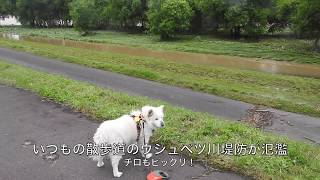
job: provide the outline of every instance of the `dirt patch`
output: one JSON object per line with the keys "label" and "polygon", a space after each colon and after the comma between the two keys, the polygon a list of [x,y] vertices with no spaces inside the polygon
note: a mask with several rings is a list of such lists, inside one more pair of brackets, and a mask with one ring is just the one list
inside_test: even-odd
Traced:
{"label": "dirt patch", "polygon": [[258,106],[254,106],[254,107],[247,110],[247,114],[239,121],[245,122],[257,128],[261,128],[262,129],[267,126],[271,126],[272,125],[272,121],[273,113],[268,110],[267,110],[262,107]]}

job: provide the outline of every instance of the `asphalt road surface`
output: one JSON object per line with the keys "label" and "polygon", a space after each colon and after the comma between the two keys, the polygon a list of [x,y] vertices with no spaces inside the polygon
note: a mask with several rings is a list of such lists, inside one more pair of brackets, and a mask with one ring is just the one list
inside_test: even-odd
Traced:
{"label": "asphalt road surface", "polygon": [[[92,141],[93,134],[98,125],[80,113],[74,112],[67,108],[57,104],[43,100],[30,92],[0,85],[0,180],[42,180],[46,179],[51,180],[98,180],[115,179],[112,175],[112,170],[109,161],[105,159],[105,166],[101,168],[96,167],[96,163],[88,158],[86,154],[80,155],[76,154],[71,151],[71,155],[63,155],[59,149],[57,159],[48,159],[48,152],[54,150],[51,148],[46,148],[46,145],[55,145],[59,146],[63,144],[72,147],[77,144],[85,144]],[[154,160],[165,161],[169,163],[163,167],[164,163],[158,163],[159,167],[150,167],[127,165],[126,159],[142,158],[139,156],[125,156],[121,163],[120,170],[125,174],[119,179],[138,180],[145,180],[147,174],[150,170],[159,169],[164,170],[170,174],[172,180],[196,179],[205,180],[239,180],[247,178],[228,172],[224,172],[207,167],[194,162],[192,168],[190,165],[190,159],[186,159],[186,164],[181,167],[180,158],[183,162],[184,157],[176,156],[171,156],[165,152],[160,155],[154,156]],[[175,158],[178,162],[172,168],[169,162]],[[45,153],[41,152],[41,144],[45,148]],[[37,155],[34,152],[34,147],[39,151]]]}
{"label": "asphalt road surface", "polygon": [[[109,72],[60,61],[43,57],[33,55],[4,48],[0,48],[0,58],[9,62],[29,67],[34,69],[52,73],[61,74],[73,79],[84,81],[103,87],[109,88],[118,91],[122,91],[130,94],[137,95],[147,96],[151,98],[164,100],[172,104],[188,108],[197,111],[206,112],[232,120],[238,120],[245,116],[247,110],[253,107],[254,105],[217,96],[196,92],[186,89],[170,86],[155,82],[127,76],[121,74]],[[311,143],[320,144],[320,118],[313,117],[272,109],[270,108],[266,110],[273,112],[272,125],[265,127],[263,131],[271,132],[277,134],[284,135],[290,138],[305,141]]]}

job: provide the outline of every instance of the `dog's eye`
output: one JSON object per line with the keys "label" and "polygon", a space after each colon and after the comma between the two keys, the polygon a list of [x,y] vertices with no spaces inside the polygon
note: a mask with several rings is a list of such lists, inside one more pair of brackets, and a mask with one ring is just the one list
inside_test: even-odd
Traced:
{"label": "dog's eye", "polygon": [[158,120],[158,118],[157,118],[154,120]]}

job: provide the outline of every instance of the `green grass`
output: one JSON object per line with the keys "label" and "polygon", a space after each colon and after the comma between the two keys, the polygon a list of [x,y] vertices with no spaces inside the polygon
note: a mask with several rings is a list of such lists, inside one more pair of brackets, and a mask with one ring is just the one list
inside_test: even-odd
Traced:
{"label": "green grass", "polygon": [[194,90],[222,96],[255,104],[263,105],[292,112],[302,113],[314,116],[320,116],[320,79],[307,78],[283,75],[279,75],[245,70],[241,70],[211,66],[188,64],[165,61],[159,59],[149,58],[135,57],[83,49],[72,48],[25,41],[13,41],[0,38],[0,46],[14,48],[19,50],[28,52],[53,58],[57,58],[67,62],[80,64],[86,66],[104,70],[117,72],[128,75],[155,81],[171,85],[187,88]]}
{"label": "green grass", "polygon": [[166,127],[157,132],[153,140],[168,147],[181,147],[186,144],[198,143],[202,144],[209,143],[213,144],[222,143],[240,143],[256,145],[266,143],[286,143],[288,146],[288,156],[268,156],[262,155],[259,149],[256,155],[236,156],[232,156],[203,153],[199,155],[185,153],[185,151],[181,153],[198,160],[204,161],[213,166],[238,172],[259,179],[319,179],[320,175],[320,150],[319,146],[311,145],[268,134],[238,122],[225,121],[204,113],[200,113],[173,106],[160,101],[156,101],[143,97],[132,96],[97,87],[90,84],[67,79],[62,76],[54,75],[36,71],[16,65],[6,63],[0,60],[0,84],[13,86],[31,91],[39,95],[59,103],[67,105],[90,116],[98,121],[112,119],[148,104],[153,105],[165,104],[165,115]]}
{"label": "green grass", "polygon": [[50,29],[46,28],[40,29],[13,27],[1,27],[0,32],[11,33],[15,33],[24,35],[48,37],[49,38],[63,38],[67,39],[85,41],[105,43],[118,44],[138,47],[142,47],[160,50],[183,51],[187,52],[206,53],[225,55],[248,57],[268,59],[283,61],[288,61],[300,63],[309,63],[320,64],[320,54],[315,52],[313,48],[313,41],[307,40],[285,39],[270,38],[264,39],[258,42],[234,41],[216,38],[208,36],[182,36],[179,40],[167,42],[159,41],[158,36],[154,36],[141,34],[132,34],[109,31],[97,31],[92,35],[84,37],[79,35],[80,34],[72,29]]}

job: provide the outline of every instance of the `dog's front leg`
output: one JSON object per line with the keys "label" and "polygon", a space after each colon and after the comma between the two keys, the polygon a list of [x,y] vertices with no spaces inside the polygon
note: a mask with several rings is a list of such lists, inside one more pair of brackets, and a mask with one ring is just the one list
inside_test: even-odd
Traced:
{"label": "dog's front leg", "polygon": [[111,155],[110,158],[113,170],[113,173],[114,177],[122,177],[120,176],[124,173],[120,172],[119,173],[118,167],[120,159],[121,161],[122,156],[120,155]]}
{"label": "dog's front leg", "polygon": [[149,152],[150,153],[146,153],[145,151],[145,147],[146,148],[149,146],[148,141],[149,143],[150,136],[146,136],[145,139],[145,143],[144,145],[144,140],[140,140],[138,144],[139,144],[140,154],[141,152],[142,157],[146,158],[147,159],[151,158],[153,154]]}

